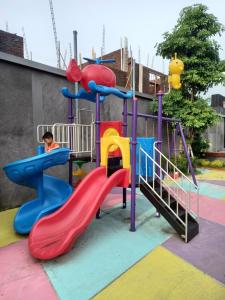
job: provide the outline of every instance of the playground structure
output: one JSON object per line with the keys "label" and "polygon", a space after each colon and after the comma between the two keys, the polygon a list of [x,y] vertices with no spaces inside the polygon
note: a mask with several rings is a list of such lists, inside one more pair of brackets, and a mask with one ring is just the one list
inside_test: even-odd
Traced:
{"label": "playground structure", "polygon": [[[61,208],[36,222],[32,228],[29,238],[29,248],[34,257],[42,259],[50,259],[69,251],[77,238],[87,227],[95,215],[99,216],[101,205],[105,197],[113,187],[118,186],[123,187],[123,207],[126,208],[126,198],[127,188],[131,186],[130,231],[136,231],[135,218],[136,194],[136,187],[139,182],[140,189],[146,197],[177,231],[182,238],[187,242],[197,234],[199,229],[197,220],[198,212],[198,198],[191,202],[190,192],[194,190],[198,191],[197,183],[195,177],[180,121],[162,116],[162,106],[163,92],[158,92],[158,116],[137,113],[138,100],[135,96],[134,91],[125,93],[120,91],[114,87],[114,81],[104,81],[105,85],[101,85],[101,66],[105,72],[106,67],[101,64],[113,60],[103,61],[99,60],[92,61],[92,77],[87,77],[87,83],[83,82],[85,88],[80,88],[77,94],[70,93],[68,89],[64,88],[60,91],[68,100],[68,124],[39,125],[37,131],[38,142],[43,132],[47,130],[51,130],[57,143],[70,148],[71,155],[75,155],[76,160],[82,155],[89,155],[90,160],[96,160],[96,168],[85,177],[75,191]],[[176,124],[176,131],[180,133],[185,154],[186,154],[193,182],[174,165],[162,152],[162,120]],[[123,111],[122,132],[118,132],[113,126],[110,133],[101,137],[101,127],[104,123],[100,117],[100,105],[108,95],[113,95],[123,100]],[[95,120],[95,128],[93,117],[91,124],[79,124],[79,120],[74,120],[72,105],[73,99],[85,99],[96,103]],[[152,119],[157,119],[157,140],[149,138],[137,138],[137,118]],[[84,71],[80,72],[74,60],[67,71],[67,77],[74,82],[84,79]],[[128,138],[128,117],[132,117],[132,138]],[[72,159],[69,159],[69,177],[70,183],[72,176]],[[128,112],[128,101],[132,101],[132,111]],[[116,163],[110,163],[110,158],[120,158]],[[94,81],[96,68],[98,84]],[[175,173],[179,175],[179,181],[175,180]],[[184,189],[184,185],[188,186],[188,190]],[[122,157],[122,166],[119,164]]]}

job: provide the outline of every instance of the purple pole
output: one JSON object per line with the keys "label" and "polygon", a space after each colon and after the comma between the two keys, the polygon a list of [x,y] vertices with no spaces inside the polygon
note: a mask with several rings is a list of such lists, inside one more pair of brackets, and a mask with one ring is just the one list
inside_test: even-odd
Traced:
{"label": "purple pole", "polygon": [[[164,93],[161,91],[160,90],[157,94],[158,100],[158,113],[157,130],[157,137],[158,141],[157,146],[158,149],[161,153],[162,147],[162,101]],[[161,180],[162,180],[162,178],[160,178],[160,170],[161,169],[157,168],[157,174],[160,179]],[[159,166],[160,164],[160,157],[158,154],[157,158],[157,162]],[[156,216],[159,217],[160,217],[160,214],[157,210],[156,212]],[[161,182],[160,180],[160,185],[161,187]]]}
{"label": "purple pole", "polygon": [[[100,167],[100,95],[98,92],[96,95],[96,122],[95,120],[96,128],[95,126],[96,130],[96,168],[99,167]],[[100,207],[96,214],[96,218],[99,219],[100,217]]]}
{"label": "purple pole", "polygon": [[[160,152],[161,152],[162,148],[162,100],[164,93],[161,91],[160,90],[157,94],[158,100],[158,114],[157,131],[157,136],[158,142],[157,147]],[[159,156],[158,154],[157,163],[160,164],[160,161]],[[160,176],[160,171],[158,168],[158,176]]]}
{"label": "purple pole", "polygon": [[100,96],[98,92],[96,95],[96,122],[95,120],[96,128],[96,167],[99,167],[100,165]]}
{"label": "purple pole", "polygon": [[167,121],[167,137],[168,141],[167,142],[169,147],[168,148],[168,155],[170,161],[171,159],[171,143],[170,134],[169,125]]}
{"label": "purple pole", "polygon": [[[127,104],[128,106],[127,100],[125,97],[123,100],[123,133],[124,137],[127,137],[128,133],[128,121],[127,118],[128,120],[127,110],[128,112]],[[126,208],[127,196],[127,189],[125,188],[123,188],[123,208]]]}
{"label": "purple pole", "polygon": [[132,150],[131,173],[131,213],[130,217],[131,221],[130,226],[130,231],[134,232],[135,230],[136,232],[135,224],[135,220],[136,192],[136,151],[137,139],[136,141],[137,133],[137,100],[135,97],[132,102],[132,110],[133,114],[132,119],[132,140],[131,142],[132,146]]}
{"label": "purple pole", "polygon": [[[74,99],[70,98],[68,100],[68,123],[71,124],[72,124],[74,120],[73,111],[73,100]],[[72,160],[70,157],[69,164],[69,184],[72,185],[72,177],[73,165]],[[71,148],[72,140],[72,135],[70,130],[69,133],[69,140],[70,146]]]}
{"label": "purple pole", "polygon": [[[158,116],[149,114],[137,113],[137,116],[140,117],[145,118],[158,119]],[[180,119],[176,119],[167,117],[162,117],[163,122],[164,121],[173,122],[181,122],[181,120]],[[132,112],[128,112],[128,116],[132,116]]]}
{"label": "purple pole", "polygon": [[128,110],[127,107],[127,100],[125,97],[123,100],[123,133],[124,137],[127,137],[128,122],[127,117],[128,117],[127,110]]}
{"label": "purple pole", "polygon": [[180,132],[185,153],[187,158],[189,167],[192,177],[193,181],[195,185],[198,185],[197,182],[194,171],[188,150],[186,142],[183,131],[182,127],[180,123],[177,124],[177,125]]}
{"label": "purple pole", "polygon": [[68,100],[68,123],[71,124],[72,124],[74,120],[73,111],[73,100],[74,99],[70,98]]}

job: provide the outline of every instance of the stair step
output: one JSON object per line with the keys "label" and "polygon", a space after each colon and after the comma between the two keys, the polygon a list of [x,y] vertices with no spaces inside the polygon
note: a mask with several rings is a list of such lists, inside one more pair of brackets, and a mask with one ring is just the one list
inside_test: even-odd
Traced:
{"label": "stair step", "polygon": [[[178,202],[178,216],[181,217],[184,215],[185,215],[185,210]],[[174,201],[170,204],[171,209],[177,214],[177,201],[176,200]]]}
{"label": "stair step", "polygon": [[[165,204],[145,183],[141,183],[140,188],[140,189],[146,197],[156,208],[165,218],[178,233],[181,237],[185,237],[185,227],[181,222],[170,210]],[[199,230],[199,225],[195,219],[189,214],[188,215],[188,223],[187,228],[188,226],[187,235],[187,242],[189,242],[192,238],[198,234]],[[178,210],[178,214],[180,219],[185,222],[185,209],[179,204]],[[177,202],[172,196],[170,204],[171,203],[170,207],[172,208],[174,212],[176,212],[176,208]],[[168,197],[168,192],[164,189],[164,191],[166,191]],[[167,198],[163,199],[167,201],[168,200]]]}

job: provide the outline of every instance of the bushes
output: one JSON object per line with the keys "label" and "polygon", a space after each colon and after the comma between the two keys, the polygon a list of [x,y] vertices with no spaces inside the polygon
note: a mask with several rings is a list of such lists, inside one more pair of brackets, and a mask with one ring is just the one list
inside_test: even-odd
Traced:
{"label": "bushes", "polygon": [[199,157],[203,157],[207,151],[209,147],[209,142],[207,138],[201,133],[197,132],[194,137],[194,139],[191,145],[192,147],[193,152],[195,156]]}
{"label": "bushes", "polygon": [[[219,160],[210,161],[206,159],[202,159],[194,158],[192,159],[192,163],[195,170],[197,167],[214,168],[225,168],[225,161]],[[177,155],[176,160],[173,156],[171,159],[172,163],[173,163],[185,174],[189,173],[188,172],[188,162],[186,156],[183,154]],[[173,172],[173,168],[172,167],[170,171],[170,168],[169,171]],[[197,172],[197,170],[194,171]]]}
{"label": "bushes", "polygon": [[211,167],[216,168],[220,168],[225,167],[225,162],[224,162],[220,160],[214,160],[216,161],[212,161],[210,164]]}
{"label": "bushes", "polygon": [[210,161],[206,159],[196,159],[195,166],[208,167],[217,168],[221,168],[225,167],[225,162],[221,160],[218,160]]}
{"label": "bushes", "polygon": [[[175,160],[175,157],[172,157],[171,159],[172,163],[178,167],[184,174],[187,174],[188,172],[188,162],[186,156],[183,154],[181,154],[177,156]],[[173,167],[172,169],[169,171],[173,171]]]}

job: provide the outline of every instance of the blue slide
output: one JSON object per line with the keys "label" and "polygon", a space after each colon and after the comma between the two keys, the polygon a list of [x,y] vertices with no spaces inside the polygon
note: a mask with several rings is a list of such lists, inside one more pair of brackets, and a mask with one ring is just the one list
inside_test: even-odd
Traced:
{"label": "blue slide", "polygon": [[43,170],[58,165],[66,164],[69,157],[69,149],[65,148],[61,148],[54,150],[50,153],[45,153],[11,163],[7,165],[3,168],[6,174],[10,180],[17,184],[33,188],[33,189],[37,190],[37,197],[21,206],[16,215],[14,221],[14,227],[15,231],[21,234],[25,234],[29,233],[32,227],[40,218],[53,212],[63,205],[72,193],[72,187],[67,182],[55,177],[43,174]]}

